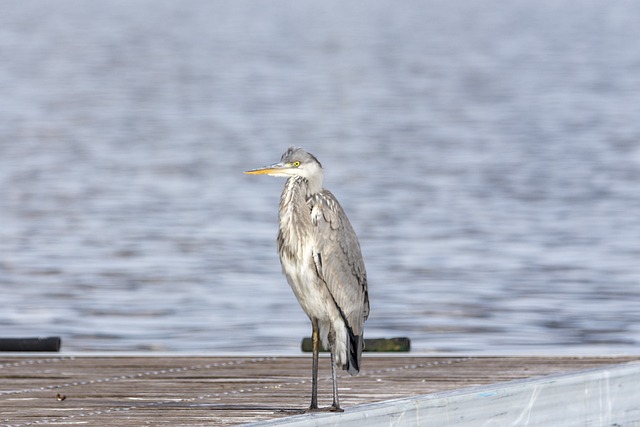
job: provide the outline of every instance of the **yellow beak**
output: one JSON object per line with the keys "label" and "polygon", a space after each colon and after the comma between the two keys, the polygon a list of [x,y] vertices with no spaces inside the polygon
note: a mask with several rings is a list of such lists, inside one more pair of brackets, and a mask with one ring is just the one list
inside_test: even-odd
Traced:
{"label": "yellow beak", "polygon": [[265,174],[271,175],[274,174],[281,174],[283,170],[289,169],[291,165],[283,163],[278,163],[272,165],[243,172],[246,174],[256,175]]}

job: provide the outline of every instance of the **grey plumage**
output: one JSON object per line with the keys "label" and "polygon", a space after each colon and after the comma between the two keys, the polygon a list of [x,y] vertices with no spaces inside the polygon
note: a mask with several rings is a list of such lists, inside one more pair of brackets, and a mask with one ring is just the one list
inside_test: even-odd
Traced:
{"label": "grey plumage", "polygon": [[319,341],[331,350],[332,368],[334,384],[334,401],[331,410],[340,410],[338,399],[335,366],[345,369],[350,375],[356,375],[360,369],[364,323],[369,314],[368,290],[365,267],[357,237],[344,211],[332,193],[322,187],[323,170],[319,161],[312,155],[299,148],[291,147],[282,155],[281,162],[267,167],[248,171],[249,174],[266,174],[288,178],[281,196],[279,214],[278,250],[283,271],[302,308],[311,320],[314,343],[314,357],[311,410],[317,409],[317,365]]}

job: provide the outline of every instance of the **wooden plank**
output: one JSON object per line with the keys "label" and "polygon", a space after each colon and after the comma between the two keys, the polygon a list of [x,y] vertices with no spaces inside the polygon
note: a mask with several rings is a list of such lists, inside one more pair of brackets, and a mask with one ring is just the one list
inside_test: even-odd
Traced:
{"label": "wooden plank", "polygon": [[[40,357],[30,356],[0,357],[0,424],[7,426],[27,426],[43,424],[71,425],[80,422],[98,426],[104,425],[137,426],[146,424],[179,426],[210,425],[232,425],[284,417],[296,414],[308,405],[310,392],[310,357],[225,357],[77,356]],[[631,357],[461,357],[389,356],[365,355],[362,373],[358,377],[341,376],[339,380],[342,405],[351,413],[359,405],[501,382],[623,363],[640,359]],[[331,404],[331,385],[329,359],[322,355],[319,390],[320,405]]]}

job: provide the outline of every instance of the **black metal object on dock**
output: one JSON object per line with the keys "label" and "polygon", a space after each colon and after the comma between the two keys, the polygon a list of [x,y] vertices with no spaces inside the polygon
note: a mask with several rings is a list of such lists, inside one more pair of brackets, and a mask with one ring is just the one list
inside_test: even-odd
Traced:
{"label": "black metal object on dock", "polygon": [[56,352],[60,351],[61,343],[61,337],[46,337],[44,338],[0,338],[0,352]]}
{"label": "black metal object on dock", "polygon": [[[395,338],[375,338],[373,339],[365,338],[365,345],[363,351],[366,352],[409,352],[411,347],[410,339],[406,337],[397,337]],[[309,337],[305,337],[301,343],[301,350],[304,352],[312,352],[313,346],[312,339]]]}

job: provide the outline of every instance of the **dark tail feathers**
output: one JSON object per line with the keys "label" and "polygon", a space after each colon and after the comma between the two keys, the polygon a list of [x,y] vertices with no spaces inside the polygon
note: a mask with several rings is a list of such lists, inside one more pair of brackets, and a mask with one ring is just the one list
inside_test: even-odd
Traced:
{"label": "dark tail feathers", "polygon": [[363,336],[358,336],[353,334],[351,328],[347,328],[348,330],[349,336],[347,344],[347,355],[348,359],[347,364],[343,367],[351,376],[355,376],[359,373],[360,367],[361,356],[364,345],[364,341]]}

